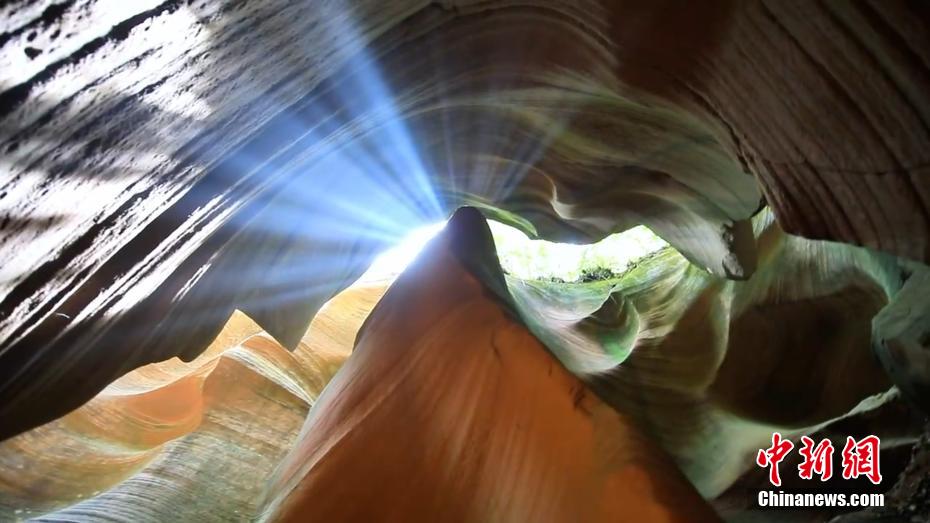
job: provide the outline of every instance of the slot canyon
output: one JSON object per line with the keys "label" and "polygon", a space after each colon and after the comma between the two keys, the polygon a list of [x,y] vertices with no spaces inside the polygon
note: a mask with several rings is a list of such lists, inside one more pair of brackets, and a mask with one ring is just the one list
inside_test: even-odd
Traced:
{"label": "slot canyon", "polygon": [[[235,521],[334,522],[930,522],[930,1],[909,0],[6,0],[0,14],[0,521],[87,522]],[[766,491],[879,495],[881,506],[765,506]],[[802,438],[832,441],[832,477],[802,478]],[[849,441],[880,440],[871,462],[882,478],[848,477]],[[418,230],[430,233],[386,270],[375,270]],[[795,445],[779,463],[762,463],[777,434]]]}

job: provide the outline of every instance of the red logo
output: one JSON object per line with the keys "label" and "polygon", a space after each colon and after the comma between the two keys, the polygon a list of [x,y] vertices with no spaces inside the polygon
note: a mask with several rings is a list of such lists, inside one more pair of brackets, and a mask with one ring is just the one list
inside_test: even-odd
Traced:
{"label": "red logo", "polygon": [[874,484],[879,484],[882,478],[879,465],[879,454],[880,440],[877,436],[871,435],[857,441],[848,436],[842,454],[842,462],[843,468],[842,475],[844,479],[852,479],[864,475]]}
{"label": "red logo", "polygon": [[761,467],[770,467],[769,474],[770,482],[775,486],[781,486],[781,479],[779,474],[778,465],[790,451],[794,448],[794,444],[788,440],[783,440],[780,433],[776,432],[772,436],[772,446],[767,449],[759,449],[756,459],[756,463]]}
{"label": "red logo", "polygon": [[[877,436],[870,435],[858,441],[848,436],[842,452],[842,477],[847,480],[865,476],[874,484],[879,484],[882,479],[879,460],[880,440]],[[830,440],[824,439],[815,445],[814,439],[802,435],[799,451],[804,461],[797,467],[800,479],[811,480],[815,474],[819,475],[821,481],[828,481],[833,475],[833,463],[834,447]],[[769,480],[772,485],[781,487],[781,479],[778,466],[795,446],[791,441],[783,439],[780,433],[774,432],[772,436],[772,445],[768,448],[759,450],[756,457],[756,464],[761,467],[769,467]]]}
{"label": "red logo", "polygon": [[814,473],[820,475],[821,481],[827,481],[833,476],[833,463],[832,461],[834,450],[831,440],[825,439],[821,440],[814,448],[814,441],[806,436],[801,437],[802,445],[799,451],[805,460],[798,467],[800,477],[807,480],[812,479]]}

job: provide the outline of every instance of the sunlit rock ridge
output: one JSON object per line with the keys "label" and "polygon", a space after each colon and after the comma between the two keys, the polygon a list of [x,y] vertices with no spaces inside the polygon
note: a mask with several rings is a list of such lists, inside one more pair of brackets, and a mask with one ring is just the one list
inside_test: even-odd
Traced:
{"label": "sunlit rock ridge", "polygon": [[[921,2],[453,1],[12,1],[0,5],[0,441],[0,521],[61,511],[68,520],[159,521],[174,514],[192,521],[364,517],[332,482],[401,477],[410,437],[419,436],[439,467],[409,485],[438,492],[417,507],[388,491],[368,501],[398,521],[433,518],[445,506],[463,521],[529,520],[575,513],[580,520],[677,520],[669,495],[708,519],[743,512],[739,491],[759,485],[749,458],[777,428],[787,434],[840,434],[844,428],[880,433],[889,442],[888,468],[902,506],[916,505],[905,480],[922,470],[906,465],[930,396],[930,12]],[[520,278],[502,271],[482,217],[512,225],[535,239],[587,244],[643,224],[669,244],[604,281],[581,283]],[[390,282],[351,287],[376,256],[411,230],[451,218],[450,224],[377,303]],[[535,386],[553,410],[526,405],[527,423],[563,422],[565,434],[540,431],[514,436],[513,453],[501,453],[492,436]],[[373,433],[398,427],[374,471],[364,457]],[[444,437],[491,461],[496,469],[471,468],[441,443]],[[519,468],[519,464],[564,472],[573,490]],[[618,487],[625,473],[656,479],[648,493]],[[589,461],[565,462],[562,438]],[[514,495],[511,505],[489,502],[497,487]],[[380,382],[409,392],[409,403],[378,388]],[[431,405],[436,418],[415,418],[417,401]],[[481,334],[501,331],[504,345],[488,347]],[[449,486],[449,468],[474,486]],[[447,330],[418,317],[449,318]],[[455,372],[457,367],[486,378],[479,383]]]}

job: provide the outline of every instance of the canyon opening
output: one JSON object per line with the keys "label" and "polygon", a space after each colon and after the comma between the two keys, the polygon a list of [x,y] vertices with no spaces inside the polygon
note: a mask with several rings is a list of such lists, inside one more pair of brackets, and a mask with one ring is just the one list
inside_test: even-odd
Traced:
{"label": "canyon opening", "polygon": [[837,523],[930,521],[930,11],[925,2],[887,1],[390,0],[12,0],[0,4],[0,521],[129,522],[624,522]]}

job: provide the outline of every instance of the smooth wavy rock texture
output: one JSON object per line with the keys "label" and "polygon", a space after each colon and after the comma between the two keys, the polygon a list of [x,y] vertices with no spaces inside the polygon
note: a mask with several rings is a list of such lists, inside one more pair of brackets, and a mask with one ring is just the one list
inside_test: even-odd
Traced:
{"label": "smooth wavy rock texture", "polygon": [[235,312],[207,350],[190,363],[175,359],[138,368],[113,383],[84,406],[62,418],[0,444],[0,520],[36,517],[53,510],[44,520],[93,521],[102,518],[123,521],[224,521],[245,519],[256,513],[268,478],[291,447],[307,413],[325,385],[349,355],[357,329],[386,288],[386,284],[369,284],[351,287],[323,308],[294,352],[288,352],[241,312]]}
{"label": "smooth wavy rock texture", "polygon": [[293,350],[318,308],[363,272],[373,253],[417,224],[443,219],[464,202],[548,240],[588,242],[645,223],[697,265],[725,278],[748,279],[759,258],[748,219],[766,202],[787,232],[869,246],[922,263],[930,259],[928,199],[930,57],[926,10],[919,3],[695,2],[425,1],[294,2],[285,0],[121,2],[98,0],[58,3],[17,0],[1,6],[0,150],[3,155],[0,234],[0,437],[9,437],[69,412],[131,369],[175,356],[191,361],[209,345],[233,310],[242,310],[285,346]]}
{"label": "smooth wavy rock texture", "polygon": [[[749,458],[776,428],[789,436],[852,429],[889,434],[888,477],[901,477],[900,493],[921,492],[911,478],[925,467],[896,458],[926,426],[914,418],[930,410],[930,11],[924,1],[489,0],[305,1],[279,0],[13,0],[0,4],[0,501],[4,518],[152,520],[283,518],[365,509],[312,496],[348,487],[319,480],[333,477],[332,458],[362,483],[390,476],[426,493],[423,507],[375,491],[372,501],[423,518],[440,502],[454,504],[463,519],[536,517],[536,503],[594,518],[614,510],[678,516],[678,508],[722,508],[742,518],[733,490],[758,484]],[[586,244],[644,224],[671,245],[609,281],[580,284],[519,280],[502,273],[474,209],[536,238]],[[316,406],[317,396],[342,363],[380,290],[325,308],[364,272],[377,254],[418,228],[457,214],[473,224],[445,233],[429,251],[450,262],[441,268],[427,254],[416,267],[439,271],[432,286],[468,297],[462,313],[440,293],[425,289],[412,268],[392,290],[391,309],[376,309],[352,357]],[[414,428],[387,418],[402,411],[395,397],[377,395],[387,382],[445,421]],[[413,435],[445,466],[460,466],[462,483],[450,488],[448,470],[425,470],[416,479],[396,474],[401,459],[418,466]],[[578,482],[561,486],[505,460],[497,431],[514,436],[514,456]],[[889,517],[924,517],[906,507],[916,494],[899,494]],[[382,464],[347,450],[384,443]],[[493,331],[508,343],[499,360],[486,350]],[[442,317],[467,332],[448,332],[417,317]],[[491,485],[513,495],[512,503],[476,504],[494,498]],[[625,474],[647,477],[654,488],[634,491]],[[465,448],[487,458],[485,470],[455,452]],[[497,388],[502,403],[492,402],[474,382]],[[504,417],[540,427],[525,435]],[[373,377],[368,363],[401,373]],[[580,458],[576,469],[563,456],[570,446]],[[457,417],[459,404],[475,405],[468,419]],[[438,345],[460,348],[456,354],[437,353]],[[803,514],[816,522],[837,514]],[[349,397],[372,412],[348,408]],[[625,461],[627,450],[649,462]]]}
{"label": "smooth wavy rock texture", "polygon": [[277,521],[720,521],[665,454],[623,417],[599,400],[508,313],[508,309],[467,268],[484,236],[485,252],[494,260],[489,230],[477,211],[468,208],[452,217],[442,237],[434,241],[388,292],[365,323],[352,356],[318,402],[271,490],[276,495],[268,513]]}
{"label": "smooth wavy rock texture", "polygon": [[888,391],[892,384],[872,350],[878,334],[871,325],[887,312],[911,306],[916,312],[926,305],[905,293],[901,265],[895,258],[865,249],[829,242],[805,240],[784,234],[767,211],[753,219],[760,255],[757,272],[745,282],[723,280],[698,269],[672,248],[657,252],[616,279],[584,285],[508,279],[509,289],[526,324],[574,374],[581,376],[604,401],[635,419],[674,459],[704,496],[715,497],[731,486],[748,468],[747,456],[770,440],[772,431],[802,435],[861,410],[874,408],[868,398]]}
{"label": "smooth wavy rock texture", "polygon": [[[273,520],[525,520],[716,521],[703,497],[729,507],[728,489],[754,481],[755,468],[746,456],[765,444],[773,430],[796,436],[857,423],[885,437],[886,463],[915,440],[920,429],[900,416],[901,405],[881,367],[868,351],[870,317],[901,287],[895,258],[855,247],[793,238],[781,233],[767,212],[756,218],[755,229],[766,254],[755,276],[746,282],[727,282],[699,270],[672,249],[656,253],[613,281],[576,284],[519,281],[502,274],[486,225],[475,209],[462,209],[380,300],[386,284],[354,286],[324,307],[296,351],[289,354],[242,313],[235,313],[209,349],[191,363],[170,360],[130,372],[73,414],[0,444],[0,460],[4,465],[3,502],[8,514],[26,516],[61,509],[49,517],[157,521],[180,508],[194,520],[262,519]],[[791,319],[799,308],[804,319],[793,318],[797,333],[739,334],[761,312]],[[681,325],[730,331],[726,337],[682,338]],[[837,327],[812,350],[797,342],[820,331],[823,321],[836,321]],[[320,392],[356,344],[354,352],[321,397]],[[782,356],[808,372],[783,372]],[[807,286],[793,286],[800,273],[807,274]],[[832,268],[818,276],[811,263]]]}

